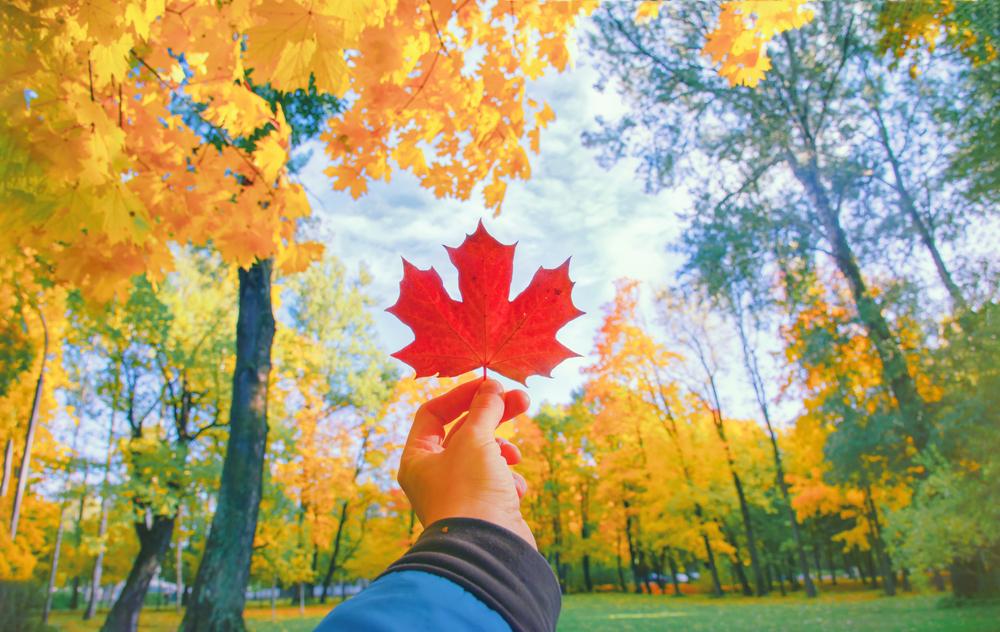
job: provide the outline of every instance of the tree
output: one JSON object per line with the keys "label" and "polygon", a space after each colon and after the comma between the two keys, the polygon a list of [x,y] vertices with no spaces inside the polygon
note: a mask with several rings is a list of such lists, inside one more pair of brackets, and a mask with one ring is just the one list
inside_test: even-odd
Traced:
{"label": "tree", "polygon": [[[721,360],[721,350],[713,336],[718,337],[718,323],[713,323],[707,311],[693,304],[685,304],[684,300],[672,296],[667,292],[661,292],[657,297],[664,326],[691,355],[696,367],[696,377],[688,387],[706,410],[710,413],[716,433],[722,446],[735,491],[738,499],[754,577],[754,594],[761,597],[767,592],[752,523],[749,506],[741,479],[736,467],[732,449],[726,435],[726,426],[720,392],[719,380],[722,371]],[[715,333],[708,329],[714,325]]]}
{"label": "tree", "polygon": [[[715,550],[719,546],[712,541],[721,539],[716,524],[705,511],[704,504],[707,497],[697,492],[708,488],[707,481],[702,486],[696,483],[696,471],[692,462],[692,451],[697,449],[696,431],[683,422],[690,420],[678,385],[665,379],[664,368],[678,361],[680,357],[659,345],[639,325],[637,316],[638,288],[635,282],[624,281],[619,284],[614,303],[609,306],[596,343],[598,361],[586,371],[595,377],[587,386],[587,400],[598,405],[595,414],[600,420],[602,408],[611,416],[624,418],[628,424],[634,424],[633,439],[639,442],[636,452],[649,463],[640,423],[644,420],[658,430],[657,436],[668,441],[668,448],[674,456],[672,470],[683,485],[705,560],[712,574],[712,590],[716,596],[722,596],[722,591]],[[635,561],[637,552],[630,541],[631,558]],[[631,521],[627,521],[626,536],[629,532]],[[608,446],[614,451],[621,446]]]}
{"label": "tree", "polygon": [[853,148],[860,144],[863,134],[848,122],[856,118],[863,79],[862,65],[870,58],[874,39],[869,26],[854,17],[854,8],[843,3],[829,2],[818,4],[816,19],[801,28],[783,33],[772,53],[768,79],[753,90],[722,87],[692,53],[700,49],[708,31],[702,3],[674,7],[646,26],[636,27],[624,19],[619,8],[609,5],[596,15],[598,30],[587,40],[604,78],[613,79],[632,109],[620,122],[604,122],[600,130],[586,134],[585,140],[610,161],[626,155],[638,156],[647,186],[653,190],[675,183],[678,177],[713,170],[720,178],[706,178],[687,241],[692,252],[708,240],[698,238],[718,225],[734,226],[746,236],[732,247],[779,242],[810,256],[816,251],[826,253],[847,280],[858,315],[879,355],[884,381],[892,391],[899,415],[920,449],[930,440],[930,421],[925,404],[907,370],[899,342],[893,335],[883,307],[873,296],[852,242],[852,233],[864,229],[864,214],[855,201],[863,184]]}
{"label": "tree", "polygon": [[[273,323],[270,307],[271,257],[298,269],[317,255],[316,248],[295,249],[296,220],[308,212],[301,187],[288,181],[285,168],[296,112],[285,112],[277,97],[298,91],[342,97],[349,90],[359,96],[344,118],[328,121],[327,148],[335,163],[330,172],[337,185],[360,195],[368,178],[389,178],[390,158],[438,194],[468,198],[477,182],[490,181],[483,194],[488,207],[499,208],[507,180],[529,175],[525,140],[537,151],[539,132],[552,117],[551,110],[523,95],[526,81],[567,62],[566,36],[585,3],[497,5],[408,2],[357,12],[338,5],[314,12],[308,4],[204,5],[135,6],[126,11],[74,2],[33,14],[27,6],[12,5],[0,25],[12,46],[3,71],[19,79],[3,88],[5,102],[23,101],[26,88],[39,97],[5,111],[0,124],[0,138],[9,155],[0,197],[16,228],[5,235],[4,253],[30,247],[53,265],[54,279],[85,288],[93,298],[109,298],[133,273],[148,272],[155,281],[170,264],[170,242],[213,243],[226,259],[251,268],[240,273],[240,314],[230,427],[233,449],[243,445],[254,459],[244,465],[224,464],[219,508],[184,628],[242,629],[242,582],[223,581],[222,565],[237,569],[237,580],[248,573],[266,436],[266,391]],[[467,73],[464,50],[482,51],[492,62]],[[244,533],[233,547],[223,541],[222,532]],[[255,85],[277,92],[271,101]],[[87,226],[81,234],[58,226]],[[234,38],[217,38],[218,32],[233,32]],[[235,496],[246,500],[242,505],[229,505]]]}
{"label": "tree", "polygon": [[[184,497],[191,492],[191,454],[197,450],[196,442],[206,433],[222,427],[229,393],[223,376],[231,357],[232,329],[225,325],[231,320],[229,280],[218,259],[198,252],[178,258],[178,272],[171,274],[152,296],[142,285],[129,301],[133,313],[157,330],[156,338],[149,340],[130,335],[130,344],[145,345],[151,358],[135,368],[139,371],[125,370],[129,438],[122,449],[128,477],[120,493],[129,498],[134,515],[133,523],[140,545],[129,575],[103,626],[107,630],[136,630],[138,618],[149,584],[162,565]],[[137,309],[135,297],[142,296],[154,309]],[[140,381],[153,388],[141,405]],[[149,410],[152,420],[134,412],[139,405]]]}
{"label": "tree", "polygon": [[312,583],[317,578],[320,553],[329,546],[330,558],[320,583],[323,588],[321,600],[325,602],[333,575],[344,562],[346,528],[354,513],[363,513],[366,500],[359,479],[371,470],[372,461],[382,462],[385,445],[383,429],[384,412],[394,390],[395,373],[376,346],[372,319],[367,310],[373,305],[366,289],[372,278],[364,269],[351,277],[337,260],[329,255],[300,274],[286,279],[283,300],[290,305],[290,319],[277,338],[278,369],[288,383],[286,397],[298,395],[304,402],[294,413],[294,423],[286,430],[292,434],[294,447],[272,480],[298,499],[302,520],[308,532],[312,577],[307,578]]}
{"label": "tree", "polygon": [[923,466],[930,474],[917,480],[911,503],[895,509],[888,517],[888,528],[899,534],[895,542],[901,560],[915,568],[948,569],[954,596],[964,598],[995,595],[1000,589],[995,578],[1000,561],[996,530],[987,526],[996,523],[996,504],[988,499],[996,496],[997,432],[998,367],[994,359],[997,352],[998,308],[995,300],[941,325],[942,345],[932,353],[929,376],[942,395],[937,404],[937,419],[940,430]]}

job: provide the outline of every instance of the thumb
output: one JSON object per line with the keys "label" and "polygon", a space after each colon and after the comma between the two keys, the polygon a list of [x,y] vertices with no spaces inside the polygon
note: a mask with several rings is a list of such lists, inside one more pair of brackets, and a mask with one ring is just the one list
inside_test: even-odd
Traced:
{"label": "thumb", "polygon": [[504,410],[503,388],[496,380],[486,379],[480,386],[470,405],[468,414],[463,425],[456,434],[456,439],[494,442],[494,433],[502,418]]}

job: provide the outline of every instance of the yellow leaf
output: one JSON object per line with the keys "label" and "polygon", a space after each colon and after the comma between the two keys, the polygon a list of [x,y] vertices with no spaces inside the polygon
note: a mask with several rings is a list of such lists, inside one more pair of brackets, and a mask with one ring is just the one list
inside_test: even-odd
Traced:
{"label": "yellow leaf", "polygon": [[636,10],[634,18],[635,23],[641,25],[654,20],[658,17],[660,9],[660,4],[659,0],[645,0],[640,2]]}

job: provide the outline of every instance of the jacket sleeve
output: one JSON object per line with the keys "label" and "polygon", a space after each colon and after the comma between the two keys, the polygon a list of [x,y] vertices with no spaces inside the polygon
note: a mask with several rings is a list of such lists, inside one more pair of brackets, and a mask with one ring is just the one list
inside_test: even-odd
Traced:
{"label": "jacket sleeve", "polygon": [[316,629],[322,632],[338,630],[513,630],[517,632],[553,632],[561,605],[559,586],[546,560],[524,540],[508,530],[488,522],[465,518],[453,518],[436,522],[428,527],[409,551],[393,564],[363,592],[336,608]]}

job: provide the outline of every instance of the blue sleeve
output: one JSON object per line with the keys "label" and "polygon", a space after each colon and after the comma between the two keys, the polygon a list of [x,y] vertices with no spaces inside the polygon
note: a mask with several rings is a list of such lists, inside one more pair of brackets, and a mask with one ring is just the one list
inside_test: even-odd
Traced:
{"label": "blue sleeve", "polygon": [[384,575],[354,597],[336,607],[316,628],[316,632],[354,631],[387,632],[401,630],[413,631],[474,630],[486,632],[510,632],[511,628],[501,616],[459,585],[442,577],[422,571],[404,570]]}

